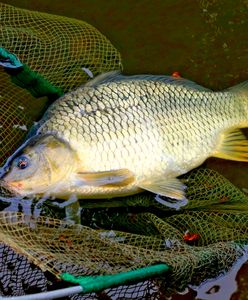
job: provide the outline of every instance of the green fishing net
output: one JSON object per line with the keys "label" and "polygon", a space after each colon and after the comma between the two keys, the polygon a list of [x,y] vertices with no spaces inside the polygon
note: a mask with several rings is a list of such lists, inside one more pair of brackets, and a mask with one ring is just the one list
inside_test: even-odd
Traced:
{"label": "green fishing net", "polygon": [[[113,274],[163,262],[172,266],[172,271],[168,274],[155,280],[149,281],[155,287],[146,289],[148,282],[140,286],[140,291],[146,291],[146,295],[165,293],[170,293],[176,290],[183,290],[188,284],[197,285],[209,278],[213,278],[230,269],[236,261],[243,253],[243,245],[246,245],[248,237],[248,216],[247,211],[248,197],[226,179],[214,171],[202,168],[193,171],[182,179],[189,185],[188,194],[189,204],[179,211],[173,210],[159,204],[150,192],[111,201],[81,200],[81,224],[67,223],[64,209],[58,210],[53,207],[53,202],[48,200],[41,205],[38,216],[34,203],[30,214],[25,213],[25,206],[28,200],[23,200],[18,212],[9,212],[7,206],[0,214],[0,232],[1,240],[17,252],[23,255],[44,271],[48,271],[56,276],[65,271],[75,275]],[[133,296],[132,288],[126,288]],[[113,288],[106,293],[113,293]],[[124,288],[117,290],[123,293]]]}
{"label": "green fishing net", "polygon": [[[84,21],[53,15],[21,9],[1,3],[0,4],[0,17],[1,21],[0,40],[1,47],[16,55],[20,59],[22,63],[26,64],[34,71],[38,72],[51,83],[65,92],[69,91],[81,85],[85,82],[90,79],[90,74],[87,69],[95,76],[104,72],[121,69],[121,61],[119,52],[113,46],[108,39],[95,28]],[[32,123],[44,106],[44,100],[39,99],[35,100],[30,93],[16,86],[11,82],[11,78],[0,67],[0,147],[0,164],[19,145]]]}
{"label": "green fishing net", "polygon": [[[207,169],[199,168],[182,177],[187,187],[187,196],[189,203],[178,211],[161,205],[154,199],[154,195],[147,192],[130,197],[108,200],[87,200],[81,201],[80,225],[68,220],[68,210],[59,208],[50,200],[32,200],[1,201],[0,206],[0,268],[0,295],[22,295],[67,286],[56,279],[63,272],[68,272],[74,275],[113,274],[159,263],[166,263],[172,267],[171,271],[163,276],[133,285],[116,287],[96,294],[71,296],[71,299],[161,299],[175,290],[180,291],[189,285],[197,285],[209,278],[213,278],[229,270],[239,257],[243,255],[243,246],[247,244],[248,236],[248,197],[217,172]],[[14,8],[1,3],[1,28],[0,37],[2,46],[18,57],[33,70],[38,72],[51,83],[66,93],[91,78],[82,68],[87,68],[95,75],[102,72],[121,68],[120,57],[117,51],[104,36],[91,26],[82,21]],[[0,100],[0,155],[1,163],[16,149],[40,111],[44,108],[45,99],[34,99],[29,92],[13,84],[10,76],[1,69],[0,74],[1,95]]]}

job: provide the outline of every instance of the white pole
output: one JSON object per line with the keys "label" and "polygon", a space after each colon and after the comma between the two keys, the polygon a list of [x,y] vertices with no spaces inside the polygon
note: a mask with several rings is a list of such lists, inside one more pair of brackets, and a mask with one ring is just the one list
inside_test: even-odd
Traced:
{"label": "white pole", "polygon": [[46,300],[55,299],[83,292],[83,288],[80,286],[73,286],[75,287],[71,287],[57,290],[39,293],[27,295],[20,296],[6,297],[1,297],[0,295],[0,300]]}

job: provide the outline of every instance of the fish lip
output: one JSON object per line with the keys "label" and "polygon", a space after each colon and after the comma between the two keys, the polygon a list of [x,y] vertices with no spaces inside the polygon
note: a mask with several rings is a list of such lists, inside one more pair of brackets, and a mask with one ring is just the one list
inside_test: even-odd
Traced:
{"label": "fish lip", "polygon": [[22,193],[18,192],[18,188],[14,188],[9,184],[8,183],[8,182],[2,179],[1,181],[0,179],[0,194],[4,195],[6,197],[21,196],[21,194]]}

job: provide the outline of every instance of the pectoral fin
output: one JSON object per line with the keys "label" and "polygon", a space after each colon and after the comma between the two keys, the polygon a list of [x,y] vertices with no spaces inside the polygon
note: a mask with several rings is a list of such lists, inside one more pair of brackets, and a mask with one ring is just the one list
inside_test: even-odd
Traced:
{"label": "pectoral fin", "polygon": [[217,150],[213,155],[213,156],[225,159],[248,162],[248,141],[244,134],[243,134],[241,130],[237,129],[225,133],[222,138]]}
{"label": "pectoral fin", "polygon": [[78,174],[83,181],[84,181],[86,185],[93,186],[115,187],[125,186],[133,182],[134,180],[134,175],[127,169],[120,169],[118,170],[114,170],[99,172],[79,172]]}
{"label": "pectoral fin", "polygon": [[152,180],[146,181],[139,185],[140,188],[147,190],[160,195],[179,200],[184,200],[185,198],[185,192],[186,187],[179,179],[175,178],[166,178],[160,177]]}

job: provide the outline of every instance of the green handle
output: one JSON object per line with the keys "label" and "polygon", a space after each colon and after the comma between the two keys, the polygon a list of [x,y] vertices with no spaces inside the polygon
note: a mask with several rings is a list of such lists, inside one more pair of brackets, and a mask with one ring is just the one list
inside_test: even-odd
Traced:
{"label": "green handle", "polygon": [[31,70],[28,66],[24,64],[19,73],[14,72],[12,73],[10,69],[9,75],[10,74],[12,78],[12,82],[20,87],[28,90],[33,96],[37,98],[39,97],[46,96],[54,100],[62,96],[63,94],[62,90],[56,87],[51,84],[42,76],[38,73]]}
{"label": "green handle", "polygon": [[23,65],[17,57],[13,54],[9,52],[5,49],[4,48],[0,48],[0,65],[1,65],[7,68],[12,68],[14,69],[22,67]]}
{"label": "green handle", "polygon": [[51,100],[55,100],[63,95],[63,91],[60,89],[54,86],[46,80],[43,76],[38,73],[33,71],[26,65],[21,63],[19,59],[13,54],[9,52],[4,48],[0,48],[0,65],[5,66],[6,70],[10,75],[13,83],[23,88],[28,90],[33,96],[37,98],[39,97],[46,96],[50,98]]}
{"label": "green handle", "polygon": [[97,292],[101,291],[105,289],[111,288],[122,285],[131,284],[149,279],[149,278],[158,277],[168,272],[172,268],[165,264],[157,264],[159,265],[154,265],[131,271],[115,274],[110,275],[90,276],[78,276],[76,277],[70,274],[66,273],[61,273],[60,278],[64,280],[72,283],[79,284],[83,289],[84,294],[93,292]]}

